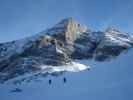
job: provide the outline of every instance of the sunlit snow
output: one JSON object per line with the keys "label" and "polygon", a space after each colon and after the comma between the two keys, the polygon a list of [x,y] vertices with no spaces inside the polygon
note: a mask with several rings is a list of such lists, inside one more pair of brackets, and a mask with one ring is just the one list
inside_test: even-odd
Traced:
{"label": "sunlit snow", "polygon": [[85,70],[90,68],[91,67],[77,62],[72,62],[65,65],[59,66],[52,66],[44,65],[40,66],[43,70],[49,72],[47,73],[59,72],[64,71],[73,72],[77,72]]}

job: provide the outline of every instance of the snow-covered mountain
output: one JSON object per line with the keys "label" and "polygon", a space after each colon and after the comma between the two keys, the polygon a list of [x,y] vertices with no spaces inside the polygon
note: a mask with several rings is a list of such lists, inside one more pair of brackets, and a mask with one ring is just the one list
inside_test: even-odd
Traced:
{"label": "snow-covered mountain", "polygon": [[[120,31],[114,28],[109,28],[105,31],[99,32],[101,31],[92,31],[91,29],[84,25],[82,25],[76,21],[72,18],[66,18],[68,19],[64,19],[53,27],[39,33],[40,34],[23,39],[0,44],[0,79],[1,81],[5,81],[26,73],[35,73],[42,70],[48,72],[46,71],[54,72],[53,69],[55,69],[59,71],[68,71],[69,67],[73,69],[75,65],[71,66],[71,64],[76,64],[72,62],[76,59],[93,59],[96,61],[109,61],[118,56],[123,52],[129,50],[133,45],[133,37],[126,33]],[[82,66],[84,70],[86,66]]]}

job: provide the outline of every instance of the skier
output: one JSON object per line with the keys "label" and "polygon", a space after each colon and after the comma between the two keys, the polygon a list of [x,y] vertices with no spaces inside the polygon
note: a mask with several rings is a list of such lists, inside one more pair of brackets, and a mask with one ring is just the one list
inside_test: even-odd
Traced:
{"label": "skier", "polygon": [[67,81],[65,77],[63,79],[64,84],[65,82],[66,84],[66,80]]}
{"label": "skier", "polygon": [[49,85],[53,82],[51,81],[53,80],[49,79]]}

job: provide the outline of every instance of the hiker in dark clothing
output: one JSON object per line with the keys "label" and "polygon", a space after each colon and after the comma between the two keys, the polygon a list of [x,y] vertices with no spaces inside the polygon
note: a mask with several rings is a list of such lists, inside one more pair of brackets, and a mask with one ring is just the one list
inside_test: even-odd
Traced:
{"label": "hiker in dark clothing", "polygon": [[65,82],[66,84],[66,80],[67,81],[65,77],[63,79],[64,84]]}
{"label": "hiker in dark clothing", "polygon": [[50,80],[49,78],[49,84],[53,83],[52,82],[51,78]]}

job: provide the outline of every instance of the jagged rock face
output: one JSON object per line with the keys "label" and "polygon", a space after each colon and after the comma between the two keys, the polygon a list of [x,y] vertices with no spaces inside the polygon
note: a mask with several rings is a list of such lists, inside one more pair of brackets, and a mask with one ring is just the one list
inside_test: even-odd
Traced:
{"label": "jagged rock face", "polygon": [[74,21],[72,20],[74,19],[70,19],[67,24],[67,26],[66,24],[67,30],[65,34],[65,38],[67,42],[67,43],[71,41],[74,42],[80,35],[81,34],[87,31],[87,28],[82,26],[78,23]]}
{"label": "jagged rock face", "polygon": [[74,43],[74,52],[72,54],[72,58],[77,59],[88,59],[88,58],[92,59],[94,55],[94,53],[97,48],[97,47],[99,44],[103,36],[103,32],[87,32],[82,34],[81,33],[80,38],[76,39],[76,41]]}
{"label": "jagged rock face", "polygon": [[73,43],[80,35],[81,34],[85,32],[90,31],[87,27],[83,26],[76,21],[72,18],[67,18],[69,19],[65,19],[61,21],[61,22],[57,24],[52,28],[49,30],[48,29],[48,33],[54,32],[52,31],[55,30],[53,35],[57,38],[66,42],[67,43]]}
{"label": "jagged rock face", "polygon": [[133,46],[133,38],[131,38],[128,34],[124,33],[121,32],[116,29],[112,28],[107,29],[104,33],[104,35],[95,52],[95,59],[99,61],[103,61],[107,59],[110,59],[117,56],[123,51],[127,50]]}
{"label": "jagged rock face", "polygon": [[[9,54],[12,56],[6,57],[0,61],[0,72],[5,73],[7,73],[6,76],[2,77],[0,75],[0,79],[7,80],[9,79],[28,72],[35,72],[42,69],[39,67],[42,65],[49,65],[53,66],[64,65],[69,62],[70,62],[70,58],[68,56],[65,52],[65,49],[60,42],[52,37],[45,35],[42,38],[42,36],[40,37],[36,40],[32,41],[32,43],[27,42],[24,46],[24,47],[21,53],[16,53]],[[3,50],[1,50],[1,54],[6,54],[5,48],[3,52]],[[11,46],[15,44],[9,44],[11,45],[7,45],[13,47]],[[7,47],[6,46],[5,47],[8,51]],[[28,45],[30,46],[27,46]]]}
{"label": "jagged rock face", "polygon": [[0,73],[5,73],[6,73],[6,77],[5,74],[4,75],[4,77],[0,74],[0,80],[7,80],[9,79],[28,72],[32,72],[36,71],[41,70],[40,66],[43,65],[51,65],[53,66],[64,65],[70,62],[74,59],[94,59],[97,61],[103,61],[110,60],[115,57],[119,55],[124,51],[127,50],[133,46],[133,38],[127,34],[121,32],[116,29],[112,28],[107,29],[105,32],[98,32],[92,31],[88,28],[80,24],[70,17],[69,19],[65,19],[63,20],[59,23],[54,26],[54,27],[42,32],[35,36],[24,39],[0,44]]}

